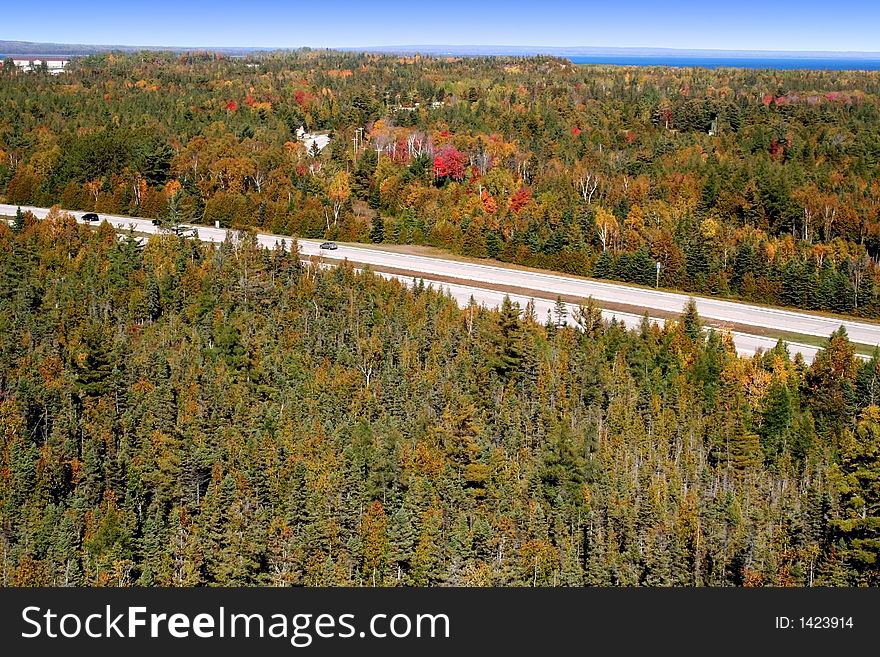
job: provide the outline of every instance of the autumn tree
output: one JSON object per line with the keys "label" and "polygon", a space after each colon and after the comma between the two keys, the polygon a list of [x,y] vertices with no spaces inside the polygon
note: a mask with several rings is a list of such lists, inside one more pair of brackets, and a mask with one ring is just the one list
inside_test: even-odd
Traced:
{"label": "autumn tree", "polygon": [[[330,199],[333,217],[333,227],[337,227],[341,211],[345,204],[349,199],[351,194],[350,175],[347,171],[339,171],[332,178],[328,186],[327,194]],[[330,223],[328,218],[327,225],[327,230],[330,230]]]}

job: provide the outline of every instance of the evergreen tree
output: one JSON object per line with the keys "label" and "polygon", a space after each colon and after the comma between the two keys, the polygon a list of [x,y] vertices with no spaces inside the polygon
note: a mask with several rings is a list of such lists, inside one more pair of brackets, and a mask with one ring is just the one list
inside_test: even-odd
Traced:
{"label": "evergreen tree", "polygon": [[568,314],[566,305],[561,296],[557,296],[553,310],[553,314],[556,327],[560,328],[567,325],[567,319]]}
{"label": "evergreen tree", "polygon": [[702,321],[698,314],[695,299],[691,297],[688,300],[684,308],[681,318],[681,322],[684,333],[693,343],[698,344],[702,342]]}
{"label": "evergreen tree", "polygon": [[415,531],[409,514],[401,504],[391,516],[388,531],[388,540],[390,548],[389,559],[395,569],[392,575],[398,583],[403,583],[408,573],[413,555],[413,550],[415,542]]}
{"label": "evergreen tree", "polygon": [[764,405],[759,432],[765,457],[769,460],[773,460],[783,449],[792,426],[794,411],[792,396],[787,385],[782,381],[774,379],[768,390]]}
{"label": "evergreen tree", "polygon": [[821,429],[831,432],[840,431],[851,416],[856,400],[855,381],[858,370],[858,363],[853,345],[849,341],[846,329],[842,326],[830,336],[823,347],[817,354],[805,380],[806,385],[811,393],[810,404],[816,417],[817,424]]}
{"label": "evergreen tree", "polygon": [[864,411],[854,431],[845,429],[841,441],[841,461],[835,477],[843,503],[843,516],[832,524],[845,545],[842,555],[852,569],[854,584],[876,586],[880,583],[880,407],[868,406]]}
{"label": "evergreen tree", "polygon": [[384,241],[385,235],[384,222],[381,213],[377,212],[376,216],[372,219],[372,225],[370,233],[370,240],[374,243],[380,243]]}
{"label": "evergreen tree", "polygon": [[875,347],[874,351],[870,359],[860,364],[856,380],[856,392],[858,400],[858,408],[862,409],[870,405],[880,405],[880,347]]}
{"label": "evergreen tree", "polygon": [[12,231],[15,233],[20,233],[24,230],[25,226],[25,222],[24,215],[22,211],[20,206],[17,208],[15,216],[11,225]]}
{"label": "evergreen tree", "polygon": [[597,278],[610,279],[616,278],[617,274],[616,270],[616,266],[613,255],[608,251],[603,251],[597,259],[593,272],[593,276]]}
{"label": "evergreen tree", "polygon": [[493,345],[493,349],[490,358],[491,367],[502,377],[515,376],[519,371],[522,360],[522,344],[523,334],[520,317],[521,310],[518,304],[511,301],[509,297],[505,295],[498,316],[496,328],[490,335]]}
{"label": "evergreen tree", "polygon": [[85,328],[81,336],[81,341],[77,350],[71,354],[72,363],[76,379],[76,387],[79,397],[83,399],[100,396],[108,392],[113,365],[111,358],[111,347],[105,327],[99,323],[93,322]]}

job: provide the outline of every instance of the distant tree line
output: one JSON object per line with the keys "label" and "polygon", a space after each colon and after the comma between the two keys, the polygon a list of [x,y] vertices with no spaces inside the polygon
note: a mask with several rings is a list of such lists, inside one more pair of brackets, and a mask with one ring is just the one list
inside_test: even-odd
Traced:
{"label": "distant tree line", "polygon": [[[0,90],[0,186],[8,201],[235,226],[250,226],[279,234],[364,241],[436,245],[460,254],[650,285],[660,261],[660,285],[700,293],[874,317],[879,316],[877,259],[880,255],[880,76],[879,72],[718,70],[580,66],[555,58],[464,58],[404,57],[302,50],[235,60],[208,53],[107,53],[75,60],[63,76],[46,76],[3,69]],[[319,153],[297,137],[298,129],[330,134],[331,144]]]}

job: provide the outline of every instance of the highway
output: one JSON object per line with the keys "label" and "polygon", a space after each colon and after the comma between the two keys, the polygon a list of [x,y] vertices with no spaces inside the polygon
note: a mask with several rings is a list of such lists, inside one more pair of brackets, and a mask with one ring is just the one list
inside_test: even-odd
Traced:
{"label": "highway", "polygon": [[[603,311],[606,317],[615,316],[630,325],[637,324],[646,311],[650,317],[662,317],[681,312],[689,296],[685,294],[586,279],[545,272],[529,271],[486,264],[393,252],[372,248],[339,244],[337,251],[319,249],[321,240],[297,239],[302,257],[322,257],[325,261],[346,259],[359,266],[368,265],[378,270],[389,269],[407,273],[399,278],[419,277],[440,286],[440,280],[449,279],[442,283],[460,303],[465,289],[479,291],[474,296],[479,303],[497,305],[504,293],[479,287],[483,285],[511,287],[511,299],[528,301],[527,291],[540,295],[592,298],[600,305],[613,303],[617,309]],[[769,349],[776,343],[776,336],[804,336],[827,337],[841,325],[845,326],[851,340],[872,347],[880,343],[880,324],[710,298],[696,298],[697,310],[702,317],[731,332],[738,350],[745,355],[759,349]],[[100,214],[100,218],[120,229],[132,228],[143,233],[157,233],[161,230],[148,219]],[[199,239],[221,243],[226,237],[227,230],[204,226],[189,226],[197,230]],[[816,347],[789,341],[791,354],[800,351],[809,363],[816,352]],[[258,240],[261,245],[271,248],[285,237],[259,233]],[[535,297],[539,316],[543,318],[552,301]],[[37,218],[44,218],[49,209],[22,206],[22,210],[32,212]],[[0,204],[0,214],[14,215],[17,206]],[[70,212],[80,221],[83,212]]]}
{"label": "highway", "polygon": [[[542,323],[555,307],[555,301],[542,298],[536,298],[514,293],[508,293],[471,286],[432,281],[428,279],[422,279],[427,284],[444,291],[456,300],[461,307],[467,306],[471,298],[479,305],[490,307],[500,306],[505,294],[523,307],[532,300],[538,320]],[[767,351],[776,346],[777,338],[753,335],[730,330],[735,346],[739,355],[750,356],[759,351]],[[643,315],[603,309],[602,314],[604,320],[615,318],[630,329],[639,328]],[[806,362],[811,363],[818,349],[814,346],[788,341],[789,352],[793,355],[800,352]],[[577,304],[565,303],[568,314],[567,323],[573,325]],[[385,273],[378,274],[389,279],[398,278],[408,285],[413,285],[413,279]],[[662,325],[662,319],[654,321]]]}

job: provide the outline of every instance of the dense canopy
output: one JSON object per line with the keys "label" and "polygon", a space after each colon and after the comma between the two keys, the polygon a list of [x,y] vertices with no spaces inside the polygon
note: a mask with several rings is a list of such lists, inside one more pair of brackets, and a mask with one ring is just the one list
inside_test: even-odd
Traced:
{"label": "dense canopy", "polygon": [[104,224],[93,230],[56,211],[43,222],[25,214],[0,229],[0,575],[3,585],[574,585],[721,586],[878,584],[880,501],[878,358],[860,362],[842,329],[831,336],[811,367],[790,359],[783,345],[750,359],[738,358],[725,335],[703,332],[692,306],[677,320],[628,332],[618,323],[604,323],[589,302],[572,318],[563,311],[545,324],[509,300],[498,311],[465,307],[421,284],[411,289],[366,272],[304,268],[290,251],[257,249],[253,233],[232,233],[222,245],[207,245],[171,235],[153,236],[145,246]]}

